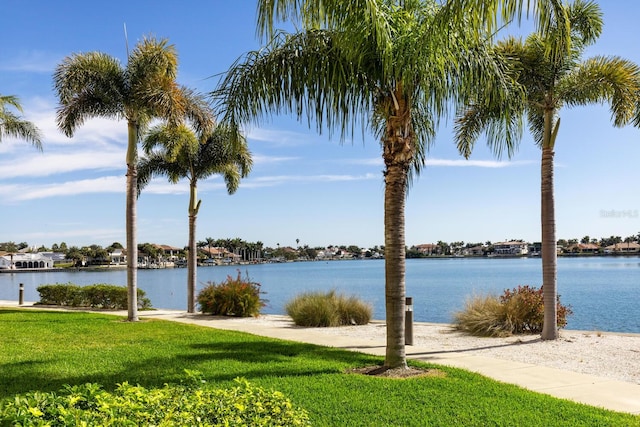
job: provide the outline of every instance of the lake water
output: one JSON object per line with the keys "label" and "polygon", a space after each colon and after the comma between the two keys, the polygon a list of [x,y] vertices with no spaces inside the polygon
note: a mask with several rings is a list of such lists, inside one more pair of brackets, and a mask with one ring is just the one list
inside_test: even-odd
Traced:
{"label": "lake water", "polygon": [[[452,322],[452,313],[463,308],[466,299],[475,294],[501,294],[503,290],[526,284],[539,287],[541,283],[541,260],[537,258],[507,258],[503,259],[469,258],[451,258],[447,259],[411,259],[406,262],[406,282],[407,296],[413,297],[415,321],[447,323]],[[563,257],[558,260],[558,290],[563,304],[570,305],[574,313],[568,320],[567,329],[592,330],[640,333],[640,257]],[[284,314],[284,303],[302,292],[334,289],[346,295],[356,295],[374,306],[374,319],[384,319],[384,260],[355,260],[351,261],[307,262],[237,266],[198,267],[198,291],[210,281],[221,282],[229,275],[236,276],[238,271],[260,284],[268,303],[262,312],[268,314]],[[0,278],[0,300],[17,300],[19,283],[25,284],[25,301],[36,301],[40,298],[35,288],[42,284],[71,283],[82,285],[104,283],[126,286],[126,270],[111,270],[98,272],[80,271],[1,273]],[[145,291],[153,306],[159,308],[186,310],[187,269],[138,270],[138,286]]]}

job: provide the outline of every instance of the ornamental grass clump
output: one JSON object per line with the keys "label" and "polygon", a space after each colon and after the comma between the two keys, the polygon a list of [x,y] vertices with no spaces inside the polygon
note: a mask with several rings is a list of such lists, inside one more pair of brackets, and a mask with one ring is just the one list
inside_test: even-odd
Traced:
{"label": "ornamental grass clump", "polygon": [[363,325],[368,324],[371,319],[373,310],[371,305],[360,300],[356,296],[347,297],[340,294],[336,294],[335,289],[325,293],[321,292],[308,292],[295,297],[284,306],[287,313],[293,320],[295,324],[299,326],[316,327],[332,327],[348,325]]}
{"label": "ornamental grass clump", "polygon": [[[544,315],[543,293],[542,288],[536,288],[525,285],[510,290],[506,289],[500,297],[489,295],[472,297],[467,301],[463,310],[454,314],[454,326],[459,330],[478,336],[500,337],[515,334],[537,334],[542,332]],[[557,296],[557,323],[559,328],[565,327],[567,323],[567,317],[573,313],[570,307],[560,303],[560,296]]]}
{"label": "ornamental grass clump", "polygon": [[224,282],[218,283],[212,282],[200,291],[197,297],[197,301],[202,312],[216,315],[242,317],[259,316],[261,308],[265,306],[266,301],[260,298],[261,291],[260,284],[251,280],[247,275],[243,279],[239,270],[236,278],[228,276]]}

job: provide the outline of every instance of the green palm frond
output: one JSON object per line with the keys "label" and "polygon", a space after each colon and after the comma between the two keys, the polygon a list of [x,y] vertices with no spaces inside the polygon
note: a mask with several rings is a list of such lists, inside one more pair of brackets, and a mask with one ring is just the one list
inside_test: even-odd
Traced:
{"label": "green palm frond", "polygon": [[13,112],[7,109],[7,105],[14,108],[22,114],[23,110],[18,97],[11,95],[0,96],[0,143],[4,137],[12,137],[24,140],[33,144],[37,149],[42,150],[42,136],[40,130],[31,122],[24,119]]}
{"label": "green palm frond", "polygon": [[367,122],[371,104],[369,79],[353,68],[353,64],[335,42],[335,32],[322,30],[316,30],[303,33],[292,34],[280,33],[262,50],[250,52],[234,63],[212,96],[217,115],[225,122],[238,127],[243,123],[257,123],[273,114],[293,113],[300,119],[306,117],[309,123],[315,122],[319,131],[327,128],[331,134],[336,128],[344,139],[351,129],[350,124],[357,122]]}
{"label": "green palm frond", "polygon": [[57,125],[68,136],[72,136],[75,130],[88,119],[98,117],[122,118],[127,100],[127,87],[124,70],[116,59],[103,53],[95,52],[81,54],[74,54],[66,58],[56,68],[53,78],[54,82],[54,88],[57,93],[60,103],[57,112]]}
{"label": "green palm frond", "polygon": [[629,123],[633,118],[640,88],[640,68],[634,63],[623,58],[598,56],[587,60],[582,63],[563,79],[558,88],[560,95],[568,107],[609,102],[612,116],[612,121],[615,126],[623,126]]}

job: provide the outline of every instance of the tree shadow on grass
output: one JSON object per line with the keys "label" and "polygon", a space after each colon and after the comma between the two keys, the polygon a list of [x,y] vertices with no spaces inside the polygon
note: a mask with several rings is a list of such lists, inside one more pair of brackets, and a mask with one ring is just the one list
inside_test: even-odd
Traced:
{"label": "tree shadow on grass", "polygon": [[[104,353],[97,352],[91,361],[92,372],[75,371],[67,366],[61,370],[66,364],[59,357],[24,360],[1,365],[0,398],[32,391],[57,391],[67,384],[99,383],[107,390],[112,390],[120,383],[127,382],[148,387],[160,387],[166,383],[179,383],[188,380],[184,370],[200,371],[207,382],[222,386],[230,386],[235,378],[242,377],[250,381],[265,378],[342,374],[346,368],[373,364],[381,361],[373,356],[309,344],[259,337],[246,333],[209,329],[203,336],[202,342],[192,342],[178,347],[177,351],[154,351],[147,357],[148,346],[158,346],[158,341],[141,342],[139,357],[127,353],[124,357],[117,348]],[[109,368],[99,369],[106,364]]]}

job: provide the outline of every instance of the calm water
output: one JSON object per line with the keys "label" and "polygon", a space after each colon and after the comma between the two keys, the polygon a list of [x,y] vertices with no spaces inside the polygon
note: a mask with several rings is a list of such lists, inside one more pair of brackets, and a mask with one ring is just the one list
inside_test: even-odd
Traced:
{"label": "calm water", "polygon": [[[412,296],[414,303],[414,320],[419,321],[449,323],[452,319],[452,313],[462,308],[467,297],[477,294],[491,293],[500,294],[504,289],[526,284],[539,287],[541,283],[541,260],[536,258],[488,259],[453,258],[439,259],[407,260],[407,296]],[[575,314],[568,319],[568,329],[595,330],[640,333],[640,318],[638,306],[640,299],[640,257],[595,257],[591,258],[559,258],[558,263],[558,289],[562,302],[571,306]],[[375,318],[384,319],[384,260],[362,260],[358,261],[313,262],[217,267],[199,267],[198,272],[198,290],[211,281],[221,282],[229,275],[235,276],[238,270],[260,283],[268,303],[263,312],[269,314],[284,314],[283,304],[301,292],[334,289],[347,295],[356,295],[373,305]],[[126,285],[126,270],[103,272],[56,272],[0,273],[0,300],[17,300],[19,283],[25,284],[25,301],[37,301],[39,296],[35,288],[42,284],[65,283],[71,282],[80,285],[99,283]],[[186,269],[163,269],[159,270],[138,270],[138,286],[146,292],[155,308],[186,309]]]}

